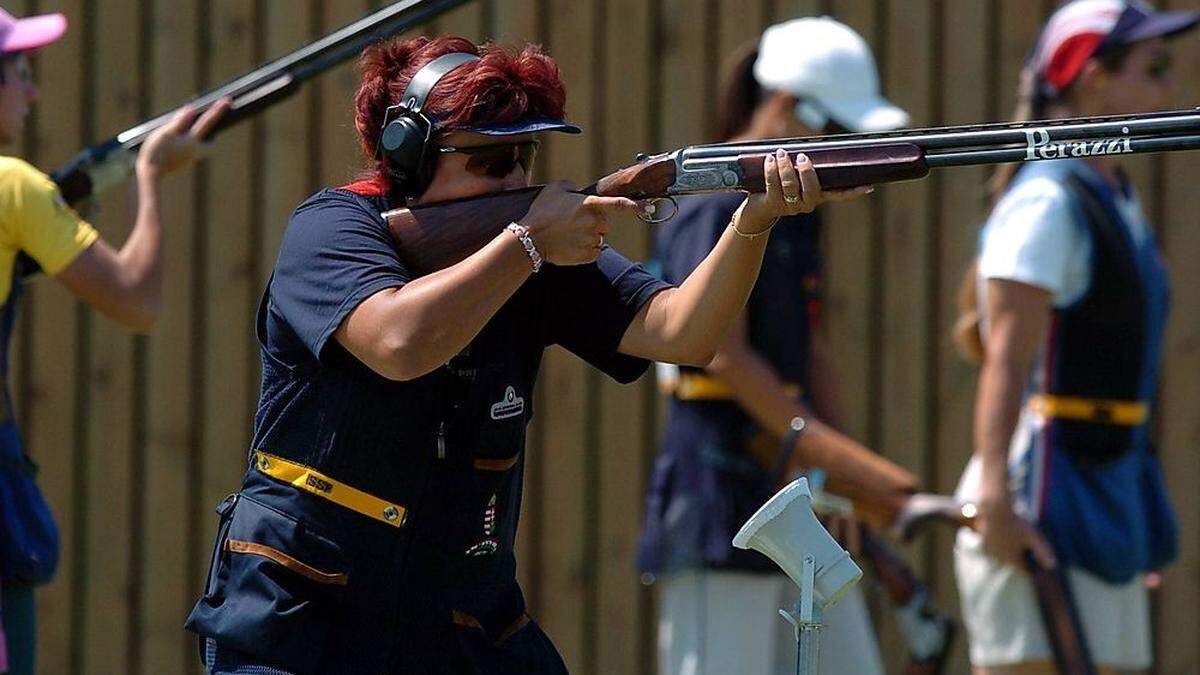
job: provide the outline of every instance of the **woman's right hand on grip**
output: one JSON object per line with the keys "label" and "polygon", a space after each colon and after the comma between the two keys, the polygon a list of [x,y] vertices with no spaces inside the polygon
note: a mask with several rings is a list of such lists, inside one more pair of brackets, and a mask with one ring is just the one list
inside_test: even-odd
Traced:
{"label": "woman's right hand on grip", "polygon": [[614,213],[636,210],[636,203],[628,198],[585,195],[573,191],[576,187],[568,181],[556,181],[543,188],[520,223],[528,228],[536,247],[546,261],[558,265],[577,265],[590,263],[597,259],[609,227],[607,216]]}

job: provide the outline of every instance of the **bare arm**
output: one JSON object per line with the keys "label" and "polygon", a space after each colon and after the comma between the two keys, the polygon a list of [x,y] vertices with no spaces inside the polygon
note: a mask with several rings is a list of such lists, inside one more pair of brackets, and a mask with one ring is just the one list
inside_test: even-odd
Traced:
{"label": "bare arm", "polygon": [[[794,165],[782,154],[766,157],[764,165],[766,192],[749,195],[713,250],[680,286],[657,294],[643,307],[624,334],[620,346],[621,353],[654,360],[703,366],[708,363],[724,341],[729,328],[744,306],[757,278],[768,236],[742,236],[738,232],[754,235],[767,232],[779,217],[810,211],[824,201],[841,201],[866,194],[871,188],[822,192],[811,162],[800,155]],[[786,195],[795,201],[785,201]]]}
{"label": "bare arm", "polygon": [[383,290],[369,297],[350,313],[332,336],[363,363],[384,377],[396,380],[412,379],[432,371],[463,349],[532,273],[530,261],[516,236],[506,230],[480,250],[460,263],[412,281],[402,287]]}
{"label": "bare arm", "polygon": [[[903,506],[908,495],[917,485],[916,477],[821,420],[806,406],[787,392],[785,385],[772,366],[752,349],[746,340],[745,321],[739,320],[707,369],[728,385],[738,402],[757,423],[773,437],[783,438],[793,417],[805,418],[806,428],[797,440],[790,469],[821,468],[827,472],[830,490],[854,499],[864,515],[878,524],[888,524],[894,513]],[[758,450],[763,454],[756,458],[765,466],[773,466],[776,447],[771,445]]]}
{"label": "bare arm", "polygon": [[1009,446],[1019,417],[1023,391],[1047,326],[1050,294],[1041,288],[1013,281],[993,279],[988,281],[986,296],[987,333],[984,337],[985,355],[979,378],[975,409],[974,432],[975,451],[980,458],[982,473],[980,500],[980,530],[989,553],[1002,562],[1020,566],[1024,548],[1031,548],[1047,567],[1053,566],[1053,552],[1032,526],[1013,513],[1009,494],[1007,469]]}
{"label": "bare arm", "polygon": [[77,296],[104,314],[135,331],[147,331],[153,328],[160,310],[162,278],[161,264],[163,235],[159,205],[159,186],[163,176],[186,165],[195,159],[200,144],[228,108],[228,100],[214,105],[201,116],[189,108],[180,109],[171,122],[150,136],[143,145],[137,160],[135,186],[136,213],[134,225],[124,245],[116,251],[105,240],[98,240],[80,254],[55,277]]}

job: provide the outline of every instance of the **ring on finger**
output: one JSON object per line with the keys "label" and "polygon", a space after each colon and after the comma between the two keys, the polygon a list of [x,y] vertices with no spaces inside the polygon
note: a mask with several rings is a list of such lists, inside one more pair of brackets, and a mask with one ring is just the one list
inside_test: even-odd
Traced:
{"label": "ring on finger", "polygon": [[800,202],[800,195],[792,195],[784,194],[783,199],[786,203],[791,204],[796,204]]}

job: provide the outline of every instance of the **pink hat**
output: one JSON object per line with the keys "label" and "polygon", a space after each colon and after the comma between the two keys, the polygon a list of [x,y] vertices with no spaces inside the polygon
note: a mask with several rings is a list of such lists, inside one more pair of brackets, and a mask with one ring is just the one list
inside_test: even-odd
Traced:
{"label": "pink hat", "polygon": [[67,19],[60,13],[49,14],[17,19],[0,7],[0,53],[11,53],[35,49],[57,41],[64,33],[67,27]]}

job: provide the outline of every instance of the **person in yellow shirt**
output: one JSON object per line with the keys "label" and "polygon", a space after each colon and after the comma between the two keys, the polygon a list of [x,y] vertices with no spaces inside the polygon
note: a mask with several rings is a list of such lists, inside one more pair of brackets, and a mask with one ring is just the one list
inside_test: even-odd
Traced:
{"label": "person in yellow shirt", "polygon": [[[38,268],[95,308],[133,331],[146,331],[153,327],[161,304],[162,227],[159,209],[160,178],[194,161],[201,141],[229,106],[224,100],[201,115],[187,106],[177,112],[171,122],[145,140],[136,161],[136,219],[127,240],[118,249],[110,245],[64,201],[57,187],[48,176],[19,158],[0,156],[0,378],[7,383],[8,347],[24,277]],[[41,517],[40,527],[56,556],[56,536],[39,493],[21,468],[28,466],[13,419],[11,403],[4,386],[0,409],[0,598],[10,674],[33,673],[36,627],[32,587],[52,573],[53,565],[37,564],[37,557],[22,557],[21,539],[39,528],[30,525],[30,518]],[[31,105],[38,100],[38,90],[31,77],[27,53],[58,40],[66,30],[66,19],[60,13],[17,19],[0,8],[0,146],[9,146],[21,138]]]}

